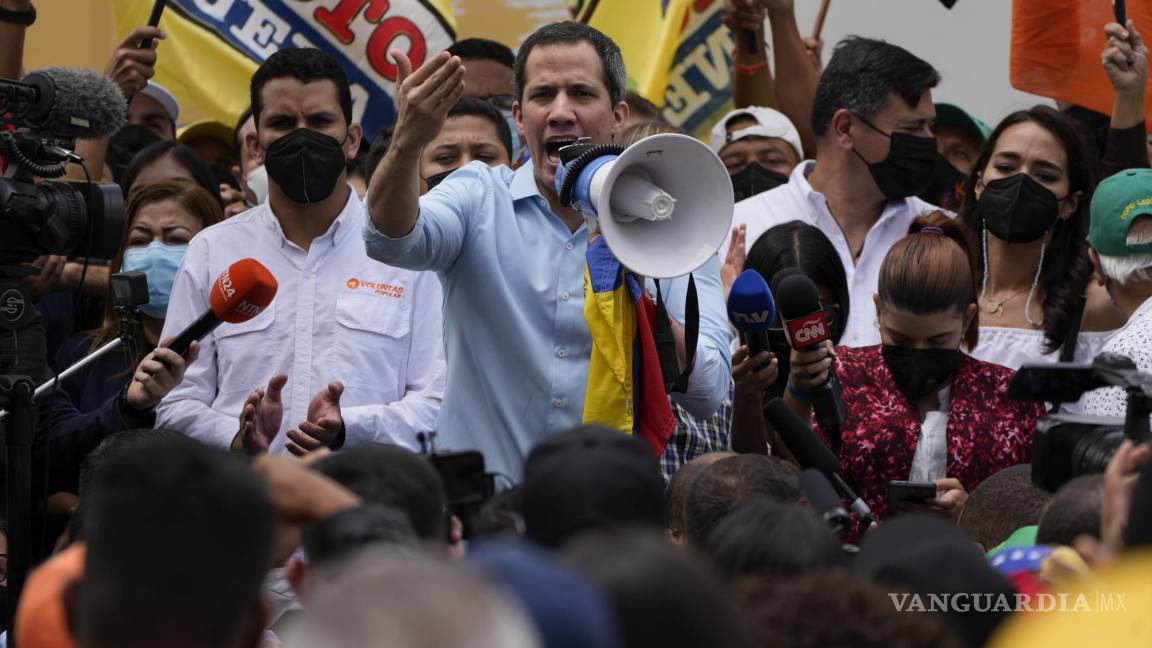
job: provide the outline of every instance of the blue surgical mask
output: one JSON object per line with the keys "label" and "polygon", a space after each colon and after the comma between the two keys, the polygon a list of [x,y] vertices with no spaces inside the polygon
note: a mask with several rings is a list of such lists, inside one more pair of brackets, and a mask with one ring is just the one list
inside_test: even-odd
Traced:
{"label": "blue surgical mask", "polygon": [[508,124],[511,133],[512,153],[511,161],[513,165],[521,161],[524,153],[514,117],[511,110],[501,110]]}
{"label": "blue surgical mask", "polygon": [[149,302],[139,307],[143,313],[156,319],[164,319],[168,305],[175,276],[189,245],[167,245],[158,241],[154,241],[146,247],[133,247],[125,251],[121,272],[142,272],[146,275],[149,293]]}

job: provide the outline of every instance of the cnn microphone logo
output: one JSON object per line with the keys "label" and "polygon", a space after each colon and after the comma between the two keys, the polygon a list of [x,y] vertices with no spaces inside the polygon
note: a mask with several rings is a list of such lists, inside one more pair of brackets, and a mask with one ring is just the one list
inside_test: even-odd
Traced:
{"label": "cnn microphone logo", "polygon": [[822,311],[817,312],[805,317],[787,321],[787,327],[793,348],[802,348],[810,346],[828,339],[829,335]]}

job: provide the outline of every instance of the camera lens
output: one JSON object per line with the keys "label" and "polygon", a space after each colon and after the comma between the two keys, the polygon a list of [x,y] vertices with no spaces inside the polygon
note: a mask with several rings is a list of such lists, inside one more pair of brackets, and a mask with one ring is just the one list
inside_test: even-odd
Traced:
{"label": "camera lens", "polygon": [[1098,427],[1076,441],[1072,454],[1072,477],[1088,474],[1102,473],[1124,439],[1123,430],[1112,427]]}

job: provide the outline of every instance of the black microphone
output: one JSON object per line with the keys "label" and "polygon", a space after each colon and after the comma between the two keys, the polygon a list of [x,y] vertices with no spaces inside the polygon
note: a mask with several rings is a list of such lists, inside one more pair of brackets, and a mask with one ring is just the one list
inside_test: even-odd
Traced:
{"label": "black microphone", "polygon": [[801,472],[799,483],[801,489],[807,500],[809,508],[822,517],[833,529],[842,539],[847,533],[851,524],[850,518],[834,488],[822,472],[813,468],[807,468]]}
{"label": "black microphone", "polygon": [[777,432],[784,443],[803,468],[815,468],[824,474],[844,497],[849,500],[851,509],[868,524],[874,521],[870,508],[848,485],[837,473],[838,462],[831,450],[819,439],[808,425],[780,398],[773,398],[764,405],[763,414],[765,418]]}
{"label": "black microphone", "polygon": [[33,72],[20,81],[0,80],[0,112],[11,112],[14,120],[23,121],[37,130],[65,137],[96,138],[111,134],[124,125],[126,112],[123,95],[118,85],[109,78],[90,70],[54,67]]}
{"label": "black microphone", "polygon": [[772,295],[764,278],[755,270],[745,270],[734,282],[729,292],[727,307],[730,322],[740,332],[741,340],[749,347],[749,356],[754,357],[760,353],[769,350],[767,331],[774,321],[776,310]]}
{"label": "black microphone", "polygon": [[[780,279],[776,292],[778,307],[786,336],[792,349],[801,351],[815,348],[831,338],[816,286],[806,275],[798,272]],[[838,432],[846,413],[841,390],[832,366],[825,382],[811,392],[812,401],[815,418],[821,427],[833,433]]]}

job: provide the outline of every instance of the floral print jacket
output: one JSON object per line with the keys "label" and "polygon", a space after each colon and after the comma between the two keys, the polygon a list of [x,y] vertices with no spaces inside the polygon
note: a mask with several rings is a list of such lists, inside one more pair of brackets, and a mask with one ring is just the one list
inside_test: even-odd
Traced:
{"label": "floral print jacket", "polygon": [[[879,520],[887,513],[887,485],[890,480],[907,480],[921,429],[921,419],[915,406],[899,391],[878,346],[859,348],[838,347],[836,358],[837,378],[842,387],[846,415],[838,438],[831,438],[821,430],[816,431],[837,455],[841,476],[871,508]],[[1006,396],[1009,381],[1015,372],[1010,369],[962,355],[952,386],[948,407],[947,440],[947,476],[957,478],[969,493],[984,479],[1005,468],[1029,461],[1036,424],[1045,413],[1043,403],[1008,400]]]}

